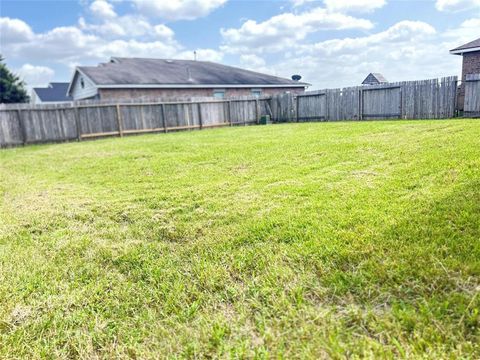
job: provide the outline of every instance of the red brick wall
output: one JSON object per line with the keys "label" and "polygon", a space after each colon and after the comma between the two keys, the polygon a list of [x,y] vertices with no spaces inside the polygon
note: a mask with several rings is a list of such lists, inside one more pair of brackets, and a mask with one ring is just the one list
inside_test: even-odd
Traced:
{"label": "red brick wall", "polygon": [[480,51],[478,52],[463,53],[462,80],[462,85],[461,85],[458,99],[458,103],[460,110],[463,110],[465,91],[465,82],[467,74],[471,74],[480,73]]}
{"label": "red brick wall", "polygon": [[[212,97],[215,89],[209,88],[181,89],[146,89],[99,89],[100,99],[130,99],[134,98],[149,99],[160,99],[171,100],[196,97]],[[262,90],[262,95],[272,95],[289,91],[293,93],[304,93],[304,88],[266,88]],[[225,97],[230,97],[247,96],[251,95],[251,88],[240,89],[231,89],[227,88],[225,91]]]}

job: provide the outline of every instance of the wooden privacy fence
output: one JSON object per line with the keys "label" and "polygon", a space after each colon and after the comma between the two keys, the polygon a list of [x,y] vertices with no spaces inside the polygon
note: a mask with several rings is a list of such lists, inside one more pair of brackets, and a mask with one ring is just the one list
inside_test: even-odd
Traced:
{"label": "wooden privacy fence", "polygon": [[255,124],[262,115],[269,114],[267,99],[261,98],[251,98],[247,99],[211,100],[181,102],[147,103],[90,104],[84,105],[54,105],[0,109],[0,146],[4,147],[26,144],[50,142],[58,142],[110,136],[120,136],[131,134],[153,132],[164,132],[191,129],[197,129],[226,126]]}
{"label": "wooden privacy fence", "polygon": [[[216,100],[212,99],[176,102],[112,103],[94,103],[53,106],[6,106],[0,107],[0,147],[43,142],[57,142],[109,136],[121,136],[129,134],[183,130],[238,125],[256,124],[262,115],[270,115],[274,122],[330,121],[351,120],[398,119],[431,119],[450,118],[455,115],[457,77],[448,77],[439,79],[393,83],[375,86],[352,87],[340,89],[329,89],[296,95],[291,93],[287,93],[271,97]],[[469,78],[466,85],[469,110],[469,114],[480,114],[480,74]]]}
{"label": "wooden privacy fence", "polygon": [[464,117],[480,117],[480,74],[466,74],[465,90],[464,111]]}
{"label": "wooden privacy fence", "polygon": [[298,95],[286,94],[273,98],[271,107],[274,121],[282,122],[361,120],[388,119],[437,119],[454,117],[456,108],[455,103],[456,99],[457,77],[446,77],[441,79],[403,82],[372,86],[351,87],[340,89],[330,89],[306,93]]}

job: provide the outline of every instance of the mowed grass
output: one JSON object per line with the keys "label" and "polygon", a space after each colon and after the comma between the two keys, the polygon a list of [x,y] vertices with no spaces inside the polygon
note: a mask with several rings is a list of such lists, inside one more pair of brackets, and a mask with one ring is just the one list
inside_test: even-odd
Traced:
{"label": "mowed grass", "polygon": [[33,146],[0,151],[0,359],[19,358],[415,358],[480,358],[480,120],[442,121],[358,122],[274,125],[117,138],[89,142]]}

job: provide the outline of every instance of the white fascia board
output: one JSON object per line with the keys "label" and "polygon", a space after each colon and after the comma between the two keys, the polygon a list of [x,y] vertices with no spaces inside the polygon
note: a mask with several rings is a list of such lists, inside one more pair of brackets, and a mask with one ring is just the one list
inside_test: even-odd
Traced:
{"label": "white fascia board", "polygon": [[456,50],[451,50],[450,53],[453,54],[459,55],[463,55],[463,53],[473,52],[480,51],[480,47],[476,47],[472,48]]}

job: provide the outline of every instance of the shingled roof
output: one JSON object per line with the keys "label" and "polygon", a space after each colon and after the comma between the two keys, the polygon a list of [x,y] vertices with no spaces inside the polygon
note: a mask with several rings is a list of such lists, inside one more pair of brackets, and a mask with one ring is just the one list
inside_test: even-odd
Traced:
{"label": "shingled roof", "polygon": [[365,79],[362,83],[362,85],[375,85],[379,84],[386,83],[388,82],[386,78],[380,73],[370,73]]}
{"label": "shingled roof", "polygon": [[67,95],[67,91],[69,86],[69,82],[52,82],[45,88],[33,88],[33,90],[42,102],[65,102],[72,101],[72,97]]}
{"label": "shingled roof", "polygon": [[450,53],[460,55],[466,52],[479,51],[480,51],[480,38],[477,39],[472,41],[456,48],[451,50],[450,49]]}
{"label": "shingled roof", "polygon": [[125,87],[145,85],[149,87],[172,85],[172,87],[179,86],[186,87],[190,86],[195,87],[206,85],[236,86],[249,85],[289,87],[305,87],[309,84],[234,67],[206,61],[179,60],[137,58],[125,58],[113,57],[110,62],[93,67],[78,67],[77,69],[89,78],[99,87]]}

